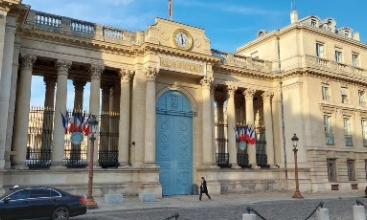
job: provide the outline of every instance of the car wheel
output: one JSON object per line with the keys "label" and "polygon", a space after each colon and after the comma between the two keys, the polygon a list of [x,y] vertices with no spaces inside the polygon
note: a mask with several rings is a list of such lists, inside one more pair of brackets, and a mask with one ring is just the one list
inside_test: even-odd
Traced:
{"label": "car wheel", "polygon": [[60,207],[56,208],[53,212],[52,216],[52,220],[68,220],[69,218],[69,212],[67,208],[65,207]]}

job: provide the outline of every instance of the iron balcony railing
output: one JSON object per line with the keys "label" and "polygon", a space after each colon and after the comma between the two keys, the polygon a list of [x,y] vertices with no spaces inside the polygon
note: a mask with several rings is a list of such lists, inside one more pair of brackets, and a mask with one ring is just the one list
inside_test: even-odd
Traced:
{"label": "iron balcony railing", "polygon": [[87,159],[87,150],[83,150],[75,146],[71,149],[65,149],[65,166],[68,168],[83,168],[87,167],[88,164]]}
{"label": "iron balcony railing", "polygon": [[237,162],[240,167],[245,168],[251,168],[251,165],[249,163],[248,154],[246,153],[237,153]]}
{"label": "iron balcony railing", "polygon": [[229,168],[232,166],[229,163],[229,153],[217,153],[216,156],[217,165],[221,168]]}
{"label": "iron balcony railing", "polygon": [[116,168],[119,166],[118,157],[118,150],[115,150],[111,151],[99,151],[99,157],[98,161],[100,166],[103,168]]}
{"label": "iron balcony railing", "polygon": [[27,147],[26,158],[26,164],[29,168],[30,169],[46,169],[50,167],[51,165],[51,150],[47,149],[32,149],[29,147]]}

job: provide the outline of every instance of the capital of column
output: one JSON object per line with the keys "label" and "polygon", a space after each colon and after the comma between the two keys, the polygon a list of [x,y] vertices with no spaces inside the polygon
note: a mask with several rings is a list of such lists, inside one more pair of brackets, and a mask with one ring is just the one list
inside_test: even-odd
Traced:
{"label": "capital of column", "polygon": [[67,60],[57,60],[56,65],[57,71],[57,75],[62,75],[67,76],[70,68],[72,64],[72,62]]}
{"label": "capital of column", "polygon": [[239,87],[235,84],[229,83],[231,84],[227,84],[227,91],[229,96],[234,96],[235,93],[238,88]]}
{"label": "capital of column", "polygon": [[33,69],[33,65],[37,58],[37,56],[28,54],[23,54],[25,55],[21,55],[21,68],[24,69],[31,70]]}
{"label": "capital of column", "polygon": [[123,82],[130,82],[130,81],[132,78],[135,72],[136,71],[125,69],[121,69],[119,73],[120,73],[122,83]]}
{"label": "capital of column", "polygon": [[146,79],[150,81],[154,81],[158,75],[159,71],[159,68],[151,67],[149,67],[145,69]]}
{"label": "capital of column", "polygon": [[86,81],[74,80],[73,79],[73,84],[76,91],[78,91],[83,90],[85,85],[86,85]]}
{"label": "capital of column", "polygon": [[243,94],[245,97],[246,98],[253,98],[256,92],[256,90],[251,88],[246,88],[248,89],[244,90]]}
{"label": "capital of column", "polygon": [[273,96],[274,95],[273,92],[269,91],[266,91],[262,94],[263,100],[270,100]]}
{"label": "capital of column", "polygon": [[105,68],[103,65],[93,64],[92,63],[90,70],[91,76],[91,80],[100,80],[101,76],[101,75],[103,72]]}
{"label": "capital of column", "polygon": [[210,76],[207,76],[203,77],[200,81],[200,85],[201,83],[202,87],[211,87],[214,81],[214,78]]}
{"label": "capital of column", "polygon": [[55,88],[56,84],[56,79],[52,77],[44,77],[43,79],[46,86],[46,90],[48,88]]}

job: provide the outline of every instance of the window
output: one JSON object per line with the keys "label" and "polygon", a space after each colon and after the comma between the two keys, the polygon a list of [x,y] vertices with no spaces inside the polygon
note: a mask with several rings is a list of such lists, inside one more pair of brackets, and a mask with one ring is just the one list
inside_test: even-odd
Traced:
{"label": "window", "polygon": [[363,90],[359,90],[361,91],[358,91],[359,102],[360,106],[361,106],[365,107],[366,105],[366,100],[365,91]]}
{"label": "window", "polygon": [[322,43],[316,43],[316,56],[319,58],[324,58],[324,44]]}
{"label": "window", "polygon": [[349,117],[345,117],[344,120],[344,125],[345,141],[345,145],[348,146],[353,146],[352,134],[351,123],[351,119]]}
{"label": "window", "polygon": [[316,27],[316,25],[317,23],[315,19],[311,19],[311,25],[312,27]]}
{"label": "window", "polygon": [[342,63],[343,62],[342,51],[340,49],[336,49],[335,52],[335,61],[338,63]]}
{"label": "window", "polygon": [[342,87],[341,90],[341,99],[343,100],[341,100],[343,104],[347,104],[349,100],[348,95],[349,95],[348,88],[346,87]]}
{"label": "window", "polygon": [[51,191],[51,195],[50,193],[51,197],[59,197],[62,195],[60,193],[55,191],[56,190],[49,190]]}
{"label": "window", "polygon": [[347,165],[348,177],[349,181],[354,181],[356,180],[355,175],[355,164],[354,160],[352,160],[348,159],[347,161]]}
{"label": "window", "polygon": [[325,101],[330,101],[330,89],[328,85],[323,85],[322,88],[322,99]]}
{"label": "window", "polygon": [[352,65],[355,67],[359,67],[360,66],[359,59],[359,54],[357,53],[353,53],[352,56]]}
{"label": "window", "polygon": [[329,182],[337,182],[336,169],[336,159],[327,159],[327,166],[328,178]]}
{"label": "window", "polygon": [[22,190],[18,191],[9,196],[10,200],[16,200],[27,199],[29,195],[29,190]]}
{"label": "window", "polygon": [[46,198],[50,197],[50,190],[44,189],[32,189],[30,194],[30,198]]}
{"label": "window", "polygon": [[367,147],[367,119],[362,119],[361,123],[362,125],[362,129],[363,145],[365,147]]}
{"label": "window", "polygon": [[326,144],[329,145],[334,145],[334,139],[332,127],[331,120],[331,116],[329,115],[324,115],[324,128],[326,140]]}

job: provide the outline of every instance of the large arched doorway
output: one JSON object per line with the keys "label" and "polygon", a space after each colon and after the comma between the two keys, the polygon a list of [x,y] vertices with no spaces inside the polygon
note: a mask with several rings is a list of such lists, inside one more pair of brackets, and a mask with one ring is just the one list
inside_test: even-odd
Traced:
{"label": "large arched doorway", "polygon": [[192,194],[192,190],[193,176],[192,172],[193,168],[193,149],[192,145],[193,141],[192,120],[193,115],[191,103],[185,95],[177,91],[167,91],[159,99],[157,107],[157,126],[156,130],[157,134],[157,151],[156,153],[157,163],[160,167],[160,182],[162,186],[164,196],[175,195],[183,195]]}

